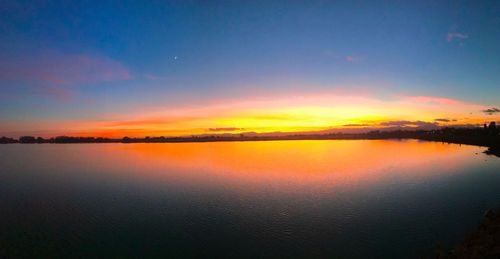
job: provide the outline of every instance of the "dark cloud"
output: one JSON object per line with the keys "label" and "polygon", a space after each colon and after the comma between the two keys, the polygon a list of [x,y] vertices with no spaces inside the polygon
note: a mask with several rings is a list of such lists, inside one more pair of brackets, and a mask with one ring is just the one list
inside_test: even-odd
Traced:
{"label": "dark cloud", "polygon": [[434,121],[441,122],[450,122],[451,120],[450,119],[442,118],[438,118],[434,119]]}
{"label": "dark cloud", "polygon": [[451,125],[447,125],[447,127],[458,128],[475,128],[483,126],[480,124],[449,124]]}
{"label": "dark cloud", "polygon": [[220,128],[209,128],[208,130],[212,132],[216,132],[229,131],[233,131],[244,130],[243,128],[229,127],[224,127]]}
{"label": "dark cloud", "polygon": [[434,122],[416,121],[412,121],[401,120],[397,121],[391,121],[383,122],[379,124],[380,126],[397,127],[409,127],[428,128],[434,128],[438,127],[438,124]]}
{"label": "dark cloud", "polygon": [[492,107],[494,108],[491,108],[483,110],[481,111],[489,115],[494,115],[492,114],[500,113],[500,109],[496,108]]}

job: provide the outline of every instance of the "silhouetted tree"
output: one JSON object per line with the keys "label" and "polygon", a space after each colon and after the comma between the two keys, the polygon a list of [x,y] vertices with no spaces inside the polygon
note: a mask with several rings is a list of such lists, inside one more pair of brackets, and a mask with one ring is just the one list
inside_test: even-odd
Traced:
{"label": "silhouetted tree", "polygon": [[36,141],[35,137],[31,136],[23,136],[19,138],[19,142],[24,144],[29,143],[36,143]]}
{"label": "silhouetted tree", "polygon": [[3,144],[17,143],[18,141],[12,138],[4,137],[4,136],[0,138],[0,143]]}

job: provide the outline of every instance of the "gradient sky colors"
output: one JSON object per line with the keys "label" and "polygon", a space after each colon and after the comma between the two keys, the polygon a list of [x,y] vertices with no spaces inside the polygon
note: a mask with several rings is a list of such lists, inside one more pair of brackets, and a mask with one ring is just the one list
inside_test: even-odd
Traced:
{"label": "gradient sky colors", "polygon": [[500,3],[496,1],[384,2],[366,1],[165,1],[161,2],[55,1],[7,1],[0,5],[0,135],[17,136],[29,134],[43,136],[66,135],[124,136],[214,134],[250,132],[356,130],[367,128],[414,127],[432,128],[441,125],[481,124],[488,121],[500,120],[500,90]]}

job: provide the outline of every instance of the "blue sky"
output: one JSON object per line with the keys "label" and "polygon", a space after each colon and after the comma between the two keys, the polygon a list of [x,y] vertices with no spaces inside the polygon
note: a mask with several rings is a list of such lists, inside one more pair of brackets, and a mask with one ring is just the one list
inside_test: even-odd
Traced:
{"label": "blue sky", "polygon": [[498,106],[500,94],[500,1],[401,1],[124,1],[120,3],[109,1],[7,1],[0,8],[0,99],[0,121],[7,122],[29,120],[108,119],[109,114],[125,113],[151,106],[176,107],[180,105],[214,102],[218,100],[239,100],[261,95],[294,92],[309,94],[327,91],[368,92],[382,99],[398,95],[446,97],[483,105]]}

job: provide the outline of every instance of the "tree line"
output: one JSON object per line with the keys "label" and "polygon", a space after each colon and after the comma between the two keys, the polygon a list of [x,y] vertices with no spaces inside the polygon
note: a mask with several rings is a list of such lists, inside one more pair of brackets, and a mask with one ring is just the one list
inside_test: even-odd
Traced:
{"label": "tree line", "polygon": [[[85,137],[59,136],[48,138],[29,136],[22,136],[18,139],[6,137],[0,137],[0,143],[4,144],[15,143],[29,144],[44,143],[151,143],[174,142],[196,142],[219,141],[244,140],[268,140],[291,139],[372,139],[395,138],[410,138],[429,139],[434,140],[442,138],[448,139],[451,138],[460,138],[464,139],[469,138],[479,138],[485,140],[484,136],[492,136],[496,140],[500,133],[500,128],[496,126],[496,122],[492,122],[487,125],[485,123],[483,127],[471,128],[455,128],[449,127],[433,130],[413,130],[401,129],[388,131],[378,130],[372,131],[365,133],[349,133],[307,134],[279,136],[262,136],[256,135],[248,136],[244,134],[237,134],[229,136],[216,135],[177,137],[151,137],[135,138],[127,137],[119,138]],[[488,142],[491,139],[487,138]]]}

